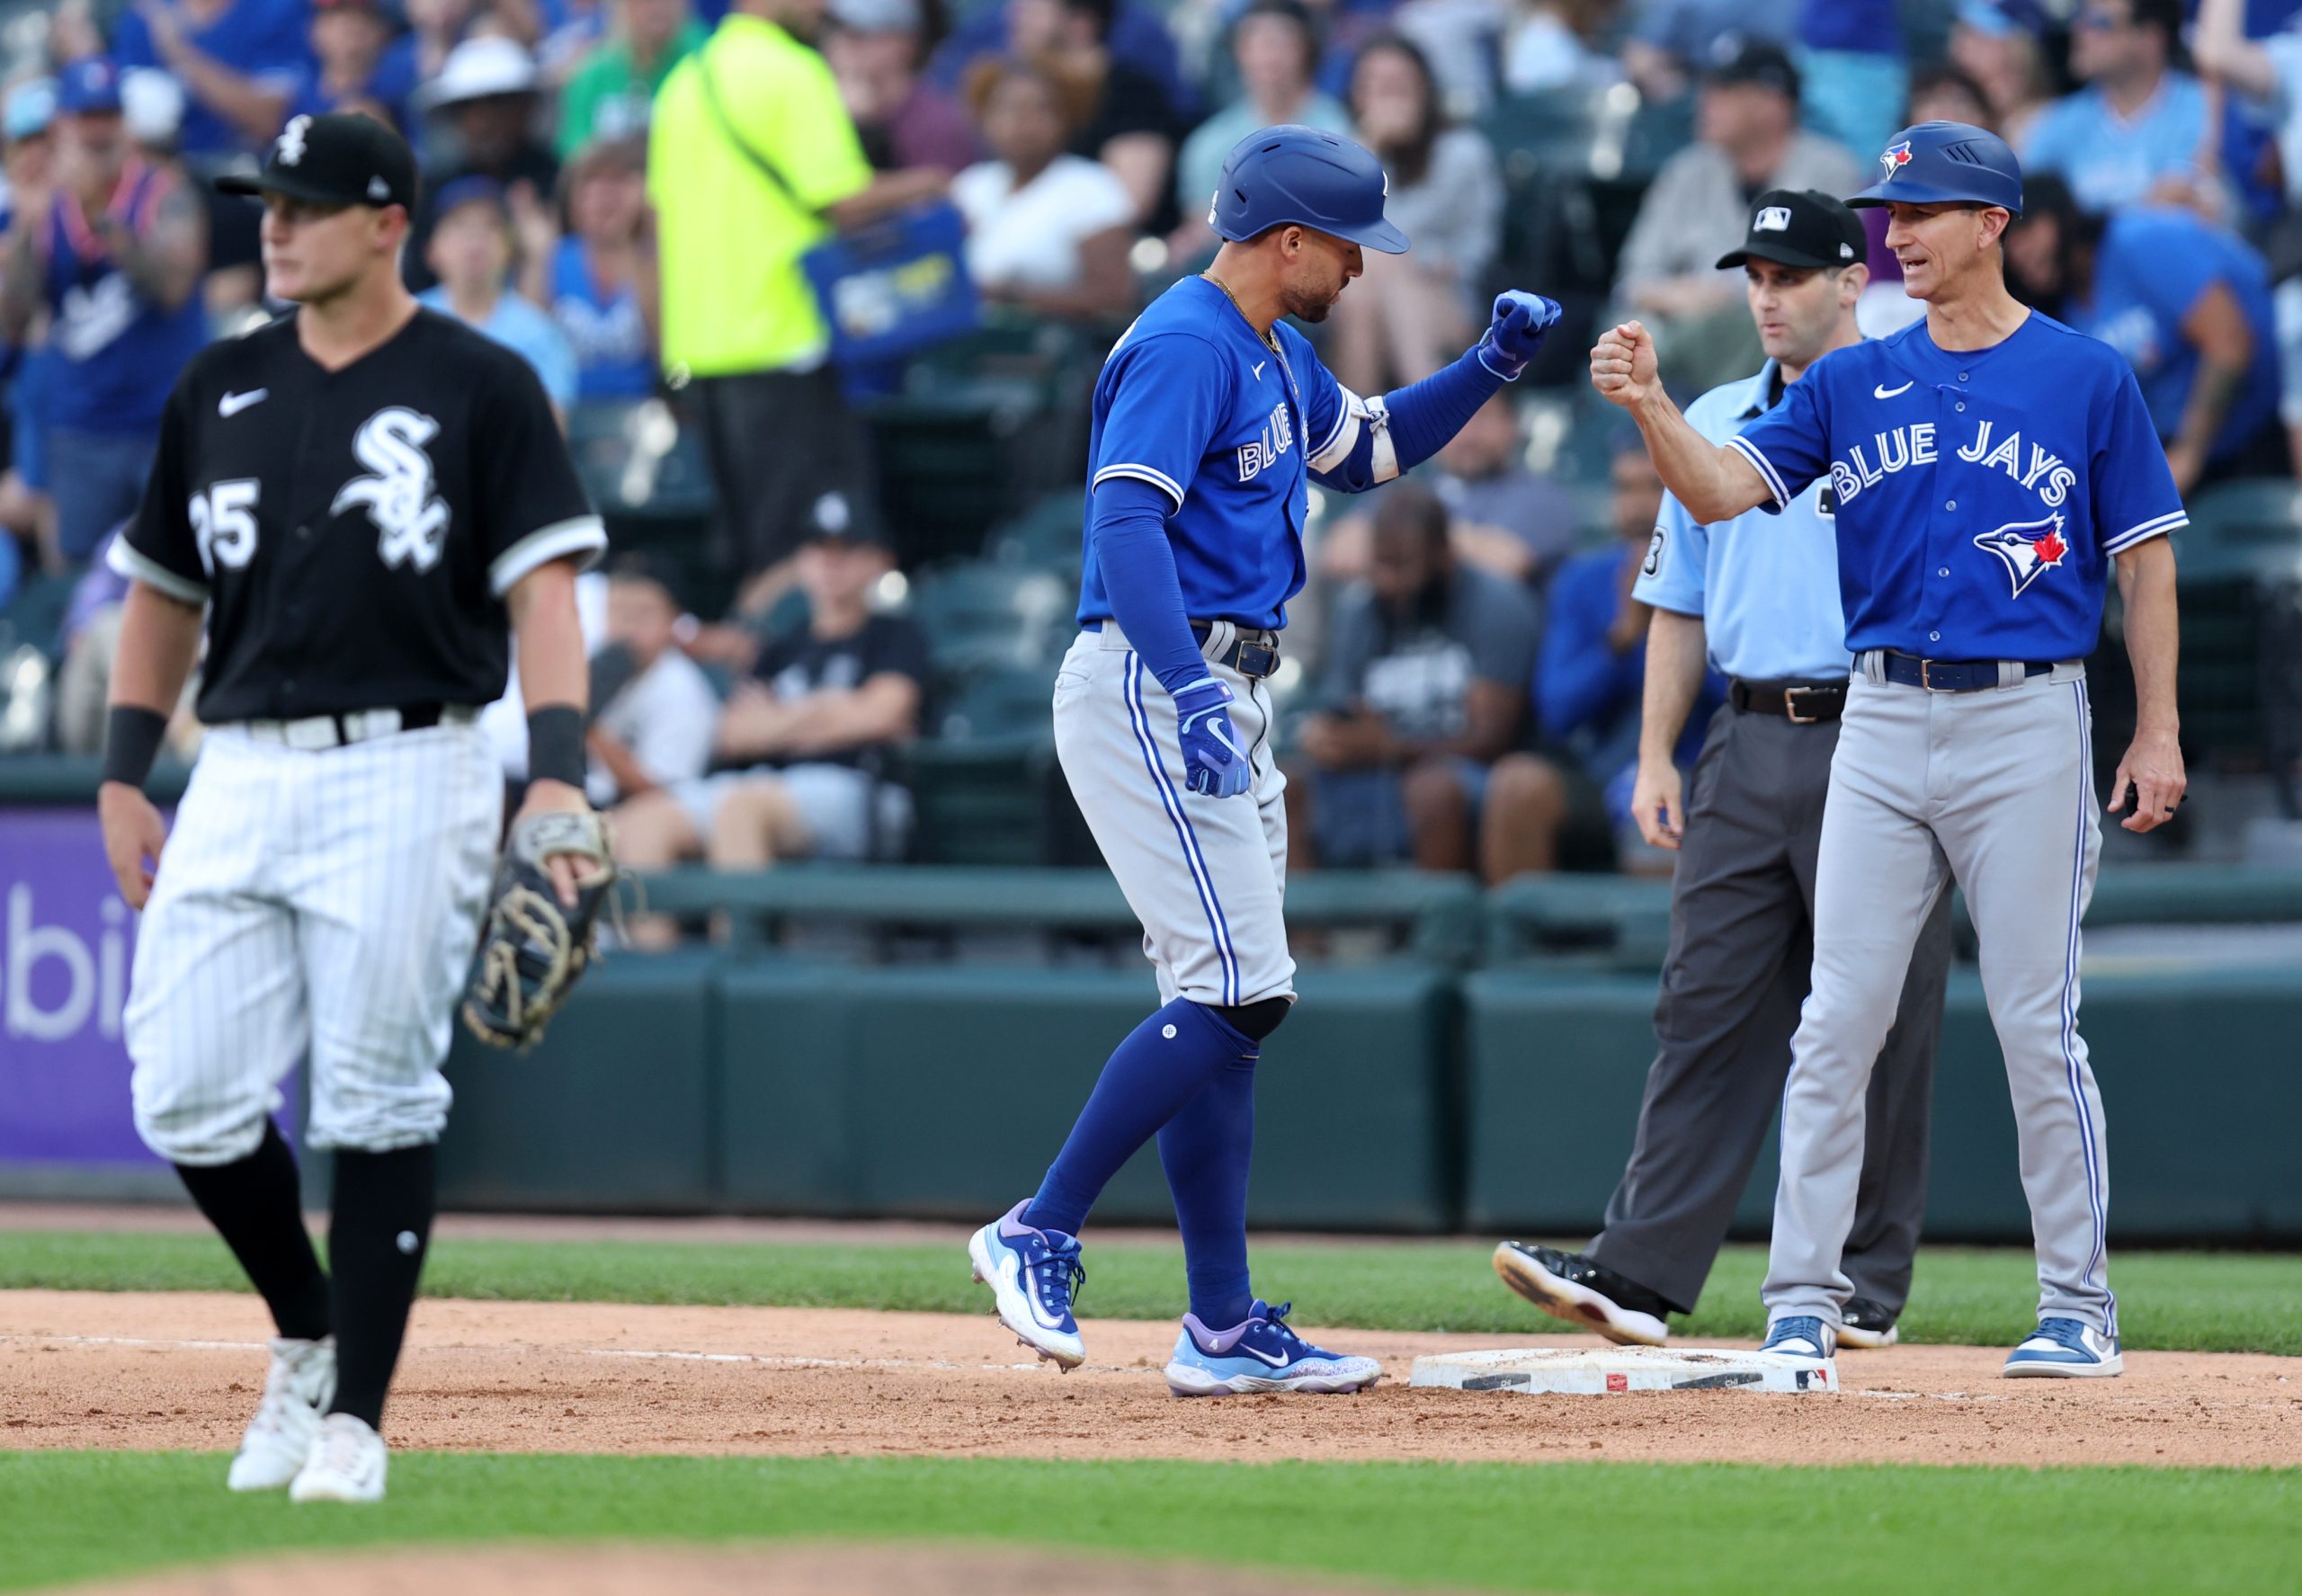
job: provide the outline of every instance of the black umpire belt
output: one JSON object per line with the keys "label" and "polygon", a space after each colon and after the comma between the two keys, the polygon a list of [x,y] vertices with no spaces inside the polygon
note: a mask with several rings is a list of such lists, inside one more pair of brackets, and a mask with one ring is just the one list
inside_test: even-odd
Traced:
{"label": "black umpire belt", "polygon": [[[1280,638],[1278,632],[1236,628],[1236,640],[1217,654],[1207,656],[1215,664],[1227,667],[1250,679],[1266,679],[1277,670],[1280,659]],[[1215,629],[1215,622],[1192,621],[1190,628],[1203,651]]]}
{"label": "black umpire belt", "polygon": [[1784,717],[1797,725],[1837,721],[1842,714],[1849,684],[1842,681],[1822,683],[1751,682],[1736,679],[1729,684],[1729,702],[1737,712]]}
{"label": "black umpire belt", "polygon": [[478,713],[470,707],[433,702],[313,716],[290,719],[250,719],[236,723],[241,730],[258,740],[305,750],[326,749],[448,724],[469,724]]}
{"label": "black umpire belt", "polygon": [[[1998,689],[2002,684],[2002,664],[1998,661],[1946,661],[1927,659],[1889,649],[1880,651],[1885,679],[1893,683],[1920,687],[1937,693],[1966,693]],[[2025,662],[2020,668],[2024,679],[2050,673],[2055,666],[2049,663]]]}

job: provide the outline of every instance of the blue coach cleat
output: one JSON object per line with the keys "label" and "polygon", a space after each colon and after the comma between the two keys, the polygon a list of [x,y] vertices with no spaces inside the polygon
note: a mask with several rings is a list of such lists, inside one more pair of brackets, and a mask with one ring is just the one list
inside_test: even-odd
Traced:
{"label": "blue coach cleat", "polygon": [[1793,1315],[1773,1322],[1760,1351],[1823,1364],[1832,1363],[1835,1350],[1835,1332],[1816,1315]]}
{"label": "blue coach cleat", "polygon": [[2119,1342],[2068,1317],[2043,1317],[2033,1333],[2011,1352],[2002,1372],[2006,1378],[2105,1378],[2122,1373],[2122,1355]]}
{"label": "blue coach cleat", "polygon": [[1307,1342],[1284,1323],[1292,1304],[1273,1307],[1257,1298],[1244,1324],[1218,1333],[1211,1330],[1194,1315],[1187,1314],[1165,1376],[1172,1393],[1179,1396],[1289,1391],[1315,1394],[1352,1393],[1371,1386],[1380,1378],[1380,1366],[1372,1359],[1333,1353]]}
{"label": "blue coach cleat", "polygon": [[998,1318],[1025,1344],[1067,1372],[1084,1362],[1084,1345],[1072,1307],[1075,1293],[1085,1278],[1078,1239],[1063,1233],[1036,1229],[1022,1222],[1029,1199],[973,1234],[968,1245],[976,1279],[993,1288]]}

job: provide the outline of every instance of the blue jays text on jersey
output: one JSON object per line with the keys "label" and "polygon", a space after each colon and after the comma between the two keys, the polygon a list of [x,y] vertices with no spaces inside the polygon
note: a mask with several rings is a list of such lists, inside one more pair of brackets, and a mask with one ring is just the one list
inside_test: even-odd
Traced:
{"label": "blue jays text on jersey", "polygon": [[[1102,369],[1093,396],[1090,488],[1114,477],[1132,477],[1158,486],[1177,506],[1167,525],[1186,611],[1192,620],[1225,620],[1262,629],[1284,626],[1287,602],[1304,584],[1302,531],[1308,512],[1308,477],[1354,492],[1398,475],[1383,399],[1362,399],[1334,381],[1300,334],[1283,322],[1272,328],[1277,349],[1263,342],[1220,288],[1200,277],[1188,277],[1164,293],[1119,340]],[[1084,628],[1114,618],[1096,555],[1091,514],[1078,620]]]}
{"label": "blue jays text on jersey", "polygon": [[1841,588],[1851,652],[1884,647],[1940,659],[2076,660],[2094,650],[2110,558],[2188,522],[2132,370],[2110,347],[2034,311],[2013,334],[1988,350],[1945,351],[1934,345],[1923,321],[1892,336],[1835,352],[1816,364],[1777,406],[1729,441],[1758,469],[1779,509],[1817,477],[1829,477],[1835,498]]}

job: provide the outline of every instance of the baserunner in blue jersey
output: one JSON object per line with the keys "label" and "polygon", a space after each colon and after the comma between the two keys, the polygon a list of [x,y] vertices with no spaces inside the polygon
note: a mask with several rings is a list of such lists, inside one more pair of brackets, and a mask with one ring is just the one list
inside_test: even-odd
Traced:
{"label": "baserunner in blue jersey", "polygon": [[1927,317],[1898,334],[1832,352],[1724,447],[1702,438],[1664,397],[1650,338],[1636,322],[1612,328],[1591,352],[1593,384],[1636,419],[1666,484],[1700,522],[1790,504],[1809,484],[1827,477],[1835,500],[1840,584],[1854,667],[1826,799],[1815,892],[1815,961],[1782,1110],[1780,1173],[1766,1297],[1770,1351],[1825,1362],[1851,1288],[1839,1261],[1852,1217],[1864,1143],[1864,1086],[1890,1024],[1920,925],[1953,880],[1963,889],[1979,937],[1982,980],[2010,1079],[2039,1269],[2039,1328],[2009,1356],[2007,1375],[2105,1376],[2120,1372],[2116,1304],[2105,1275],[2107,1172],[2101,1103],[2078,1028],[2080,926],[2101,847],[2083,659],[2096,645],[2108,576],[2115,565],[2138,692],[2137,730],[2114,776],[2109,809],[2138,833],[2171,818],[2186,784],[2176,734],[2177,620],[2171,532],[2187,519],[2134,375],[2115,350],[2021,306],[2004,289],[2001,238],[2022,203],[2020,166],[1997,137],[1968,125],[1930,121],[1899,132],[1881,154],[1882,179],[1849,201],[1890,210],[1887,240]]}
{"label": "baserunner in blue jersey", "polygon": [[1386,396],[1364,398],[1340,387],[1284,316],[1318,323],[1361,270],[1363,248],[1401,254],[1408,241],[1383,215],[1387,183],[1377,159],[1347,138],[1288,125],[1253,134],[1228,155],[1209,219],[1225,242],[1207,272],[1182,280],[1149,307],[1111,352],[1094,390],[1079,635],[1056,678],[1053,709],[1058,754],[1072,792],[1143,928],[1164,1005],[1119,1045],[1036,1195],[975,1234],[969,1247],[977,1276],[992,1287],[1000,1317],[1025,1343],[1067,1369],[1084,1360],[1072,1298],[1081,1275],[1077,1233],[1104,1184],[1155,1134],[1184,1242],[1191,1306],[1164,1375],[1175,1394],[1358,1390],[1379,1378],[1377,1363],[1311,1346],[1251,1289],[1245,1232],[1256,1059],[1295,997],[1281,911],[1285,839],[1284,781],[1273,760],[1269,690],[1290,600],[1302,586],[1309,477],[1335,491],[1361,492],[1432,456],[1502,384],[1518,378],[1560,309],[1534,294],[1504,293],[1479,344],[1436,375]]}

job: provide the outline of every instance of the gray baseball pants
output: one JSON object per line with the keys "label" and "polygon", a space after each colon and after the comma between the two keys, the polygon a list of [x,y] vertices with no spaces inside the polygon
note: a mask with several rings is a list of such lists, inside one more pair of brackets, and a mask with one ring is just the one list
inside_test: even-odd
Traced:
{"label": "gray baseball pants", "polygon": [[[1699,1299],[1769,1128],[1779,1116],[1794,1032],[1812,968],[1817,857],[1838,725],[1720,708],[1711,720],[1688,794],[1685,836],[1674,871],[1670,946],[1654,1018],[1658,1050],[1647,1077],[1633,1153],[1587,1256],[1656,1293],[1684,1313]],[[1869,1080],[1861,1175],[1842,1265],[1858,1295],[1898,1314],[1906,1304],[1924,1206],[1932,1090],[1950,950],[1950,908],[1947,893],[1925,919],[1900,993],[1899,1012]]]}
{"label": "gray baseball pants", "polygon": [[1875,655],[1861,657],[1834,762],[1818,863],[1812,986],[1802,1012],[1782,1110],[1781,1165],[1769,1273],[1762,1292],[1771,1322],[1809,1314],[1835,1324],[1852,1289],[1839,1260],[1853,1218],[1864,1142],[1864,1090],[1890,1023],[1920,928],[1953,880],[1963,889],[1977,932],[1984,990],[2007,1069],[2037,1252],[2040,1315],[2072,1318],[2115,1336],[2116,1304],[2106,1279],[2107,1159],[2101,1102],[2078,1027],[2080,923],[2095,878],[2101,834],[2092,769],[2091,720],[2082,665],[2066,664],[2033,678],[2004,666],[1998,689],[1951,695],[1885,682]]}

